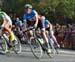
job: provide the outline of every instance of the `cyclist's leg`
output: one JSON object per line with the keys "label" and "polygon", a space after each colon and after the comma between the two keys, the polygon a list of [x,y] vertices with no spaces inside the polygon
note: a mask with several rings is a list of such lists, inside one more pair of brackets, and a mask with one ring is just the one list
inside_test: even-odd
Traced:
{"label": "cyclist's leg", "polygon": [[8,22],[4,21],[5,24],[4,25],[5,30],[10,34],[10,38],[9,36],[11,42],[15,40],[15,37],[13,32],[10,27],[10,24]]}
{"label": "cyclist's leg", "polygon": [[31,36],[32,38],[33,34],[33,30],[31,30],[27,32],[28,36],[28,38],[29,40]]}
{"label": "cyclist's leg", "polygon": [[49,33],[55,44],[59,47],[60,47],[60,46],[57,41],[55,35],[54,37],[54,32],[52,28],[52,27],[53,26],[48,24],[46,27],[46,29]]}
{"label": "cyclist's leg", "polygon": [[50,33],[50,35],[54,42],[59,48],[60,46],[57,41],[55,35],[54,37],[54,32],[53,31],[49,31]]}
{"label": "cyclist's leg", "polygon": [[[26,34],[27,34],[27,37],[29,40],[32,35],[33,37],[33,30],[29,30]],[[28,30],[31,26],[32,28],[32,22],[31,21],[27,21],[27,28]]]}
{"label": "cyclist's leg", "polygon": [[48,38],[47,39],[45,28],[42,22],[40,21],[39,20],[38,27],[40,27],[41,35],[44,40],[45,40],[45,44],[46,44],[48,50],[50,48]]}

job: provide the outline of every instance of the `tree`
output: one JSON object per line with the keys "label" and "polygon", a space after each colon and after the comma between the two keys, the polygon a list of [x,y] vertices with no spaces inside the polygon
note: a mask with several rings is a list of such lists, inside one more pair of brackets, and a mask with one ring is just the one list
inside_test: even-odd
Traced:
{"label": "tree", "polygon": [[[13,11],[19,14],[21,15],[19,16],[23,15],[24,11],[24,5],[29,3],[30,4],[34,5],[33,6],[33,8],[35,8],[38,12],[40,14],[44,15],[50,20],[55,20],[59,17],[70,18],[71,19],[75,18],[75,13],[74,15],[75,10],[74,12],[75,8],[75,0],[5,0],[3,1],[7,3],[4,5],[3,4],[3,8],[2,6],[3,10],[7,11],[11,8]],[[7,9],[8,7],[8,10]]]}

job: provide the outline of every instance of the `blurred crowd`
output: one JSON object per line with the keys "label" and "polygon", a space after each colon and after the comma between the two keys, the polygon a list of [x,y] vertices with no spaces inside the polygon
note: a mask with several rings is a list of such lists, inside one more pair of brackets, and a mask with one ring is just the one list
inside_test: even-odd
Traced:
{"label": "blurred crowd", "polygon": [[73,24],[61,25],[57,23],[55,23],[57,24],[53,26],[55,33],[55,35],[59,44],[60,44],[61,48],[69,48],[74,49],[75,45],[74,47],[75,43],[74,40],[75,42],[74,36],[75,38],[75,24]]}

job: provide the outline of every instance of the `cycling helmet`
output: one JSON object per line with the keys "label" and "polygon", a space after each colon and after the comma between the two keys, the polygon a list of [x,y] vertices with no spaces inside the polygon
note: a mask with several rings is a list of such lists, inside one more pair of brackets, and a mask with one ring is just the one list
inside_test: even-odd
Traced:
{"label": "cycling helmet", "polygon": [[28,4],[27,4],[23,7],[26,9],[32,9],[32,5]]}

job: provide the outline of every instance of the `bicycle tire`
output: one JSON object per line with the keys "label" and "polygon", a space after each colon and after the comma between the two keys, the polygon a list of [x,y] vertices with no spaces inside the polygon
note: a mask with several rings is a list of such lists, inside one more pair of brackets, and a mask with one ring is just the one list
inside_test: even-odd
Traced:
{"label": "bicycle tire", "polygon": [[[31,37],[29,42],[31,43],[29,43],[31,50],[31,51],[35,57],[36,58],[38,59],[42,57],[43,53],[43,51],[38,39],[38,38],[35,39],[34,37],[35,44],[33,46],[32,41],[33,43],[32,39],[33,41],[33,37]],[[39,49],[36,48],[38,48],[39,46]],[[36,52],[35,50],[36,49]],[[39,51],[38,52],[38,50],[39,50]]]}
{"label": "bicycle tire", "polygon": [[1,40],[0,45],[2,49],[2,52],[5,53],[6,53],[6,51],[8,47],[6,38],[2,35],[2,37],[0,39]]}

